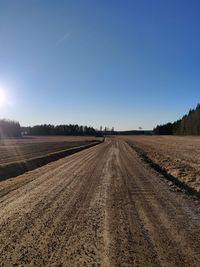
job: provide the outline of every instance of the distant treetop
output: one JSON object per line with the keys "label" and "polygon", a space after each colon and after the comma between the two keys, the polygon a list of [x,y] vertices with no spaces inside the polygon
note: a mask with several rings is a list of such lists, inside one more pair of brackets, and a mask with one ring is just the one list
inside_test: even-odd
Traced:
{"label": "distant treetop", "polygon": [[1,119],[0,122],[0,138],[16,137],[20,137],[21,135],[21,128],[19,122],[6,119]]}
{"label": "distant treetop", "polygon": [[200,105],[199,103],[196,107],[196,109],[190,109],[188,113],[189,114],[184,115],[182,118],[178,120],[173,123],[169,123],[161,125],[159,125],[155,128],[154,129],[154,133],[160,135],[200,135]]}

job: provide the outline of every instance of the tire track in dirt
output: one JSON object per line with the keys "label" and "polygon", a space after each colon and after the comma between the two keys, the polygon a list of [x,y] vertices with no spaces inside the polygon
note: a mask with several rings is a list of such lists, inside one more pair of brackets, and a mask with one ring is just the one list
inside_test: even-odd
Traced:
{"label": "tire track in dirt", "polygon": [[[135,207],[141,220],[141,224],[143,224],[148,233],[149,237],[154,245],[161,265],[164,266],[171,266],[199,266],[200,237],[199,226],[200,226],[199,219],[199,214],[195,216],[195,213],[188,201],[186,201],[183,194],[179,195],[166,190],[166,184],[161,180],[155,179],[155,172],[151,172],[147,166],[141,167],[141,162],[135,161],[134,167],[132,168],[130,160],[134,156],[134,152],[125,144],[121,143],[121,144],[126,152],[121,160],[126,168],[125,170],[127,173],[126,177],[131,177],[134,168],[135,175],[134,179],[129,179],[128,185],[132,196],[136,196],[136,200],[132,199],[135,203]],[[190,214],[186,211],[190,209]],[[193,227],[193,231],[191,231],[191,226]]]}
{"label": "tire track in dirt", "polygon": [[[37,180],[45,179],[42,184],[43,188],[41,186],[41,181],[37,184],[33,184],[33,182],[28,186],[33,188],[27,191],[28,193],[36,190],[39,195],[29,194],[27,197],[29,202],[25,202],[20,200],[21,193],[20,190],[15,192],[15,198],[17,195],[17,200],[10,203],[12,204],[16,202],[18,204],[18,208],[16,212],[13,211],[13,216],[9,218],[10,223],[5,225],[5,228],[12,228],[21,229],[16,238],[16,233],[13,237],[13,241],[9,243],[12,245],[16,243],[15,241],[20,235],[21,242],[22,244],[22,236],[23,234],[27,240],[27,236],[31,238],[32,234],[38,241],[40,235],[43,240],[45,232],[43,225],[48,221],[47,229],[50,235],[51,231],[54,234],[52,230],[53,227],[49,224],[49,219],[56,226],[57,224],[61,224],[62,214],[63,209],[67,210],[71,203],[73,199],[73,195],[75,195],[75,200],[78,199],[75,193],[81,191],[81,186],[84,185],[84,179],[82,182],[81,179],[87,178],[87,171],[85,174],[84,169],[91,171],[90,165],[92,165],[93,161],[94,153],[99,153],[95,149],[90,156],[90,160],[88,160],[88,153],[84,153],[86,156],[87,165],[83,156],[82,161],[77,157],[76,165],[73,161],[70,165],[68,169],[67,166],[61,168],[59,162],[55,163],[52,167],[53,171],[49,173],[39,176]],[[62,192],[57,192],[53,189],[58,187],[62,189]],[[1,234],[5,233],[4,228],[0,228]],[[19,213],[25,213],[22,219]],[[65,177],[66,173],[69,175],[69,180]],[[46,208],[45,207],[47,201],[50,203]],[[34,230],[30,232],[29,227],[30,226]],[[38,244],[36,242],[35,247],[36,252]],[[58,171],[57,168],[54,171],[54,166],[58,166]],[[72,184],[68,184],[70,178]],[[8,209],[4,211],[8,215]],[[41,255],[35,255],[35,257],[41,257]],[[65,208],[65,201],[68,207]],[[85,175],[80,175],[82,171]],[[70,201],[66,201],[67,196]],[[56,175],[57,179],[51,174]],[[29,212],[26,211],[27,205]],[[40,232],[38,228],[43,229]],[[66,220],[66,216],[62,219]],[[19,202],[21,201],[21,208]],[[15,218],[18,218],[17,222]],[[86,182],[85,186],[88,184]],[[73,206],[72,209],[75,210]],[[83,189],[83,193],[85,192]],[[49,205],[51,205],[50,209]]]}
{"label": "tire track in dirt", "polygon": [[10,181],[3,181],[0,186],[0,266],[129,266],[200,266],[200,216],[197,204],[183,194],[170,191],[168,185],[163,181],[161,176],[149,168],[126,143],[116,138],[107,138],[105,142],[99,145],[49,164],[20,176]]}

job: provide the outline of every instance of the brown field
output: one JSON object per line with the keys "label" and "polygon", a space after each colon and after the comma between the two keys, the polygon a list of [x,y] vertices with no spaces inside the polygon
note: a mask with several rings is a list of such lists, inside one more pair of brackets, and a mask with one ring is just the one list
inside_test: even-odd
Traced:
{"label": "brown field", "polygon": [[1,180],[17,176],[27,171],[29,171],[46,164],[52,161],[58,160],[58,159],[72,154],[81,150],[92,146],[100,142],[101,138],[89,137],[59,136],[61,137],[55,136],[50,137],[44,136],[29,137],[18,139],[4,139],[0,141],[0,178]]}
{"label": "brown field", "polygon": [[14,162],[18,162],[25,161],[35,158],[47,155],[47,154],[56,152],[67,149],[84,145],[99,139],[94,137],[90,137],[62,136],[32,136],[19,139],[6,139],[0,140],[0,165],[9,164]]}
{"label": "brown field", "polygon": [[12,179],[5,180],[0,183],[0,266],[8,267],[13,266],[24,266],[47,267],[95,266],[110,267],[118,266],[157,267],[200,267],[200,217],[199,202],[189,197],[185,194],[170,190],[171,188],[163,177],[152,169],[148,164],[144,163],[134,150],[125,142],[118,138],[106,138],[105,142],[43,166]]}
{"label": "brown field", "polygon": [[124,140],[134,148],[139,151],[146,155],[149,159],[157,164],[167,171],[170,174],[198,191],[200,191],[200,137],[192,137],[184,136],[186,137],[174,136],[121,136],[120,138]]}

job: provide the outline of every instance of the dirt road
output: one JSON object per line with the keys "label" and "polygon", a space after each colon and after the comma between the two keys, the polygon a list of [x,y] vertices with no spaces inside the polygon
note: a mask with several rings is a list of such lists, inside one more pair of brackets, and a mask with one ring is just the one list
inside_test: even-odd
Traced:
{"label": "dirt road", "polygon": [[107,139],[104,143],[73,155],[49,164],[11,180],[0,182],[0,266],[93,266],[200,266],[200,215],[199,204],[182,193],[172,192],[163,178],[152,170],[140,160],[132,149],[125,142],[115,139]]}

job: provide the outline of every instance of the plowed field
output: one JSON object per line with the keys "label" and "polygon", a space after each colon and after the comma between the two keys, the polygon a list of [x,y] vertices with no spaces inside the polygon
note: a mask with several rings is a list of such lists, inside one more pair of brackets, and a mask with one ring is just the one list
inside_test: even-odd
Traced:
{"label": "plowed field", "polygon": [[0,165],[8,164],[16,162],[25,161],[35,158],[39,157],[44,156],[50,153],[56,152],[74,147],[76,147],[87,144],[93,141],[98,140],[98,138],[90,137],[85,137],[63,136],[54,136],[50,137],[46,136],[35,136],[23,138],[15,139],[4,139],[0,140]]}

